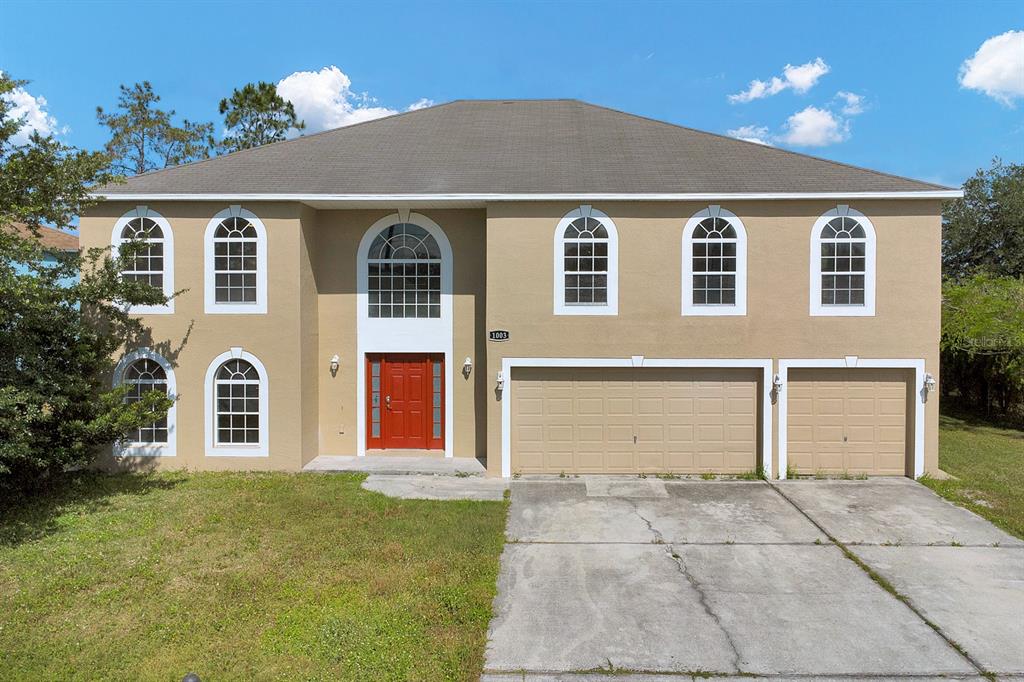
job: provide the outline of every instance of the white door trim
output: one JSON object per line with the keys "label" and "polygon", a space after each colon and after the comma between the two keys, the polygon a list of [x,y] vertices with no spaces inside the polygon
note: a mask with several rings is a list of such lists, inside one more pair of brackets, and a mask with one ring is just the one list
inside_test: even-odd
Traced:
{"label": "white door trim", "polygon": [[[356,259],[357,347],[355,372],[357,384],[357,456],[366,456],[366,424],[367,404],[365,371],[367,354],[435,353],[444,355],[445,375],[444,453],[446,458],[454,457],[454,372],[453,253],[448,237],[441,226],[426,216],[415,212],[404,215],[395,212],[377,221],[364,233],[358,249]],[[427,230],[437,241],[442,256],[441,285],[441,313],[439,318],[369,318],[367,293],[368,266],[367,257],[371,244],[380,231],[396,223],[412,223]]]}
{"label": "white door trim", "polygon": [[505,381],[501,396],[501,455],[502,477],[511,478],[511,405],[514,382],[511,373],[513,368],[530,367],[571,368],[635,368],[737,368],[760,369],[762,373],[762,470],[767,478],[771,478],[772,452],[772,409],[770,392],[772,387],[772,359],[655,359],[638,355],[625,358],[502,358],[502,375]]}
{"label": "white door trim", "polygon": [[860,358],[856,356],[847,356],[843,358],[827,359],[779,359],[779,375],[781,382],[778,398],[779,416],[779,479],[786,478],[788,435],[788,370],[792,368],[877,368],[910,369],[915,371],[914,386],[914,465],[913,477],[917,479],[924,474],[924,399],[922,393],[924,382],[925,359],[882,359]]}

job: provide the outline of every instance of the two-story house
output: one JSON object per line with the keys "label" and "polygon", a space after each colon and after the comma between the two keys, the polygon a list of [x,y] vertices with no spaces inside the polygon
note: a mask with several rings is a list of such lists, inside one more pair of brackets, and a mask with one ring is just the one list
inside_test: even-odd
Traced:
{"label": "two-story house", "polygon": [[151,245],[125,276],[142,278],[167,292],[186,289],[167,306],[136,311],[152,330],[153,348],[127,348],[114,377],[139,391],[164,389],[178,398],[166,419],[140,430],[114,449],[118,458],[151,458],[161,467],[298,470],[319,455],[424,454],[482,459],[493,476],[521,473],[762,472],[769,476],[821,471],[914,476],[937,469],[937,394],[930,392],[938,373],[940,317],[940,207],[956,190],[659,122],[577,101],[458,101],[147,174],[96,191],[103,201],[80,219],[83,247],[145,238]]}

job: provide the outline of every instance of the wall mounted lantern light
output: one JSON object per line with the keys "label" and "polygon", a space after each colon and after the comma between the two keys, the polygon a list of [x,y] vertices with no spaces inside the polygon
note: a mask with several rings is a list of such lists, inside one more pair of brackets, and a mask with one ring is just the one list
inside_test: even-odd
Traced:
{"label": "wall mounted lantern light", "polygon": [[496,377],[496,389],[501,392],[505,386],[505,379],[502,371],[498,371]]}
{"label": "wall mounted lantern light", "polygon": [[464,377],[468,379],[472,371],[473,367],[472,361],[470,357],[466,357],[462,367],[462,372]]}
{"label": "wall mounted lantern light", "polygon": [[336,353],[330,360],[330,372],[332,376],[336,376],[340,366],[340,358]]}
{"label": "wall mounted lantern light", "polygon": [[936,381],[934,377],[931,373],[925,373],[923,384],[923,393],[922,397],[924,402],[927,402],[928,395],[936,390]]}
{"label": "wall mounted lantern light", "polygon": [[772,404],[776,404],[783,385],[781,377],[777,372],[773,377],[772,382],[772,387],[770,392],[770,396]]}

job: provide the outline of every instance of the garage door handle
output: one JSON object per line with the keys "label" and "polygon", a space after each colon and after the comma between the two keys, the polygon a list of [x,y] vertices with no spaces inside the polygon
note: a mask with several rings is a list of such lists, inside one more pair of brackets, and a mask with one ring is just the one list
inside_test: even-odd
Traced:
{"label": "garage door handle", "polygon": [[637,437],[635,434],[633,437],[634,444],[638,443],[637,442]]}

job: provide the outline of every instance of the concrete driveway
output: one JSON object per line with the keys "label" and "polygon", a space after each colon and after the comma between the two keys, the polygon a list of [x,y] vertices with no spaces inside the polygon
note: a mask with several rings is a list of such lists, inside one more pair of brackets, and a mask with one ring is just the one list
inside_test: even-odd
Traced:
{"label": "concrete driveway", "polygon": [[[486,652],[484,680],[678,680],[681,675],[766,676],[805,679],[851,678],[980,679],[983,672],[1024,676],[1024,544],[910,480],[753,482],[588,477],[572,480],[514,480],[505,548]],[[843,548],[887,581],[902,599],[881,586]]]}

